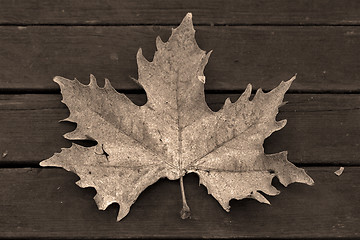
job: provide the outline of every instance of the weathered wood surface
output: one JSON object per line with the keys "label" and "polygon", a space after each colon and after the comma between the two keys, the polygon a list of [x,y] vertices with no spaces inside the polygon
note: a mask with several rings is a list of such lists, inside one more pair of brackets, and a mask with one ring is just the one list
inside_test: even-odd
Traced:
{"label": "weathered wood surface", "polygon": [[[202,237],[229,238],[360,238],[360,79],[360,1],[354,0],[277,0],[273,1],[259,0],[250,1],[242,0],[217,1],[213,0],[172,1],[154,0],[145,1],[133,0],[78,0],[0,0],[0,94],[0,114],[0,238],[63,238],[106,239],[150,237],[173,238],[177,237],[192,238]],[[75,128],[75,124],[57,122],[68,116],[68,110],[60,101],[59,87],[50,80],[57,74],[71,79],[75,77],[87,84],[90,72],[95,75],[102,85],[103,78],[109,78],[116,88],[127,91],[130,98],[138,104],[143,104],[147,99],[130,77],[137,77],[136,52],[141,47],[146,58],[151,60],[155,50],[155,37],[160,35],[164,41],[169,37],[172,27],[177,26],[187,12],[192,12],[199,46],[206,51],[214,50],[205,71],[206,78],[207,102],[213,110],[219,109],[228,95],[234,101],[249,82],[256,89],[260,87],[268,91],[297,73],[297,79],[284,99],[290,103],[281,108],[277,119],[288,119],[287,127],[266,139],[264,146],[267,153],[289,150],[289,161],[305,167],[316,183],[313,187],[295,183],[284,189],[275,179],[275,185],[283,192],[277,197],[267,197],[273,205],[269,206],[251,200],[231,201],[231,213],[224,212],[203,186],[198,187],[198,176],[191,174],[185,177],[185,189],[194,218],[184,221],[179,218],[181,199],[178,181],[161,180],[141,194],[128,216],[120,223],[115,222],[119,205],[113,204],[105,211],[98,211],[94,201],[95,189],[82,189],[76,186],[77,176],[62,169],[40,168],[25,168],[36,164],[71,144],[61,136]],[[332,172],[345,165],[345,172],[339,178]]]}
{"label": "weathered wood surface", "polygon": [[225,2],[217,0],[194,0],[190,1],[176,0],[172,1],[152,0],[147,1],[133,0],[124,0],[120,1],[112,0],[103,1],[89,0],[74,1],[68,0],[46,0],[41,1],[35,0],[14,0],[10,1],[1,1],[0,16],[0,24],[123,24],[177,24],[187,12],[191,12],[196,16],[195,20],[196,24],[320,24],[327,24],[354,25],[360,23],[360,2],[355,0],[345,0],[341,1],[333,0],[295,0],[291,1],[283,0],[270,1],[264,0],[255,0],[251,1],[241,0],[229,0]]}
{"label": "weathered wood surface", "polygon": [[[325,92],[359,92],[360,66],[360,27],[338,27],[254,26],[213,27],[207,26],[198,26],[196,37],[200,47],[205,50],[214,50],[205,71],[207,82],[205,86],[207,90],[243,90],[249,82],[253,84],[254,88],[272,89],[282,80],[287,80],[297,73],[299,74],[290,91]],[[31,91],[36,90],[57,91],[58,87],[51,79],[57,74],[72,79],[76,77],[83,82],[87,82],[89,74],[93,74],[99,79],[109,78],[116,89],[140,89],[128,76],[137,77],[136,52],[141,47],[146,58],[151,60],[155,50],[155,38],[159,34],[165,42],[171,33],[170,26],[91,26],[83,27],[41,26],[19,27],[8,26],[0,28],[0,91],[23,90]]]}
{"label": "weathered wood surface", "polygon": [[[281,108],[277,119],[288,119],[287,127],[271,135],[265,142],[265,152],[271,153],[288,150],[290,161],[299,164],[327,164],[360,165],[360,94],[285,94],[285,100],[290,102]],[[72,143],[61,136],[65,133],[71,131],[75,128],[75,124],[69,123],[58,123],[58,121],[67,117],[69,113],[65,105],[60,102],[61,94],[26,94],[24,95],[0,95],[0,143],[0,153],[7,152],[7,157],[0,159],[0,164],[36,164],[40,161],[53,155],[54,152],[59,152],[61,147],[70,147]],[[206,99],[209,105],[213,110],[217,110],[223,105],[225,98],[229,96],[234,102],[240,94],[207,94]],[[127,94],[136,104],[144,104],[147,96],[136,94]]]}
{"label": "weathered wood surface", "polygon": [[303,184],[293,184],[284,189],[276,180],[275,184],[282,192],[277,197],[266,196],[273,205],[262,204],[252,200],[231,201],[231,213],[226,213],[212,197],[208,195],[205,187],[198,185],[198,177],[193,174],[186,176],[184,180],[188,201],[193,213],[192,220],[181,220],[178,213],[181,208],[181,198],[178,181],[161,180],[144,191],[133,206],[129,215],[120,222],[116,222],[118,205],[114,204],[104,211],[98,211],[93,199],[95,192],[94,188],[82,189],[74,184],[79,178],[74,174],[61,169],[40,168],[36,169],[27,168],[21,169],[0,169],[0,237],[17,237],[36,238],[40,237],[75,238],[97,238],[160,237],[164,238],[185,237],[219,237],[223,238],[246,237],[301,238],[328,238],[345,237],[352,238],[360,236],[359,224],[360,220],[360,193],[359,189],[360,181],[360,167],[346,167],[344,173],[339,177],[333,173],[338,167],[313,167],[305,169],[315,181],[315,185],[311,187]]}

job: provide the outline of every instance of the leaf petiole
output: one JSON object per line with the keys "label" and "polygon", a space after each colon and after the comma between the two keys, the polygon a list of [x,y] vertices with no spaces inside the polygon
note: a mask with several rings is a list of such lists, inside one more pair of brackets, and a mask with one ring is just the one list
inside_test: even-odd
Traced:
{"label": "leaf petiole", "polygon": [[180,215],[182,219],[192,218],[191,217],[191,212],[189,206],[187,204],[185,193],[183,181],[183,176],[181,176],[180,179],[180,184],[182,199],[183,206],[181,212],[180,210]]}

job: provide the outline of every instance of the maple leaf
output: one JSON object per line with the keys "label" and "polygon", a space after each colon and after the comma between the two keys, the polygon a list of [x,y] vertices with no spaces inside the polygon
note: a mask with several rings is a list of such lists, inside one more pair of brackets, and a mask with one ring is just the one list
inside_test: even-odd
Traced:
{"label": "maple leaf", "polygon": [[94,187],[98,193],[94,198],[100,210],[115,202],[120,205],[118,221],[127,215],[131,207],[142,191],[163,177],[172,180],[180,179],[183,203],[182,218],[188,218],[190,210],[187,204],[182,180],[185,174],[193,172],[199,175],[200,181],[225,210],[229,211],[229,200],[234,199],[252,198],[264,203],[270,203],[260,192],[270,195],[276,195],[280,192],[270,184],[275,175],[283,185],[298,182],[312,185],[313,181],[303,170],[295,166],[287,160],[287,152],[268,155],[264,153],[263,142],[271,133],[284,127],[287,120],[277,121],[275,119],[285,94],[295,77],[286,82],[281,82],[279,86],[266,94],[259,89],[253,99],[249,100],[252,89],[250,83],[238,100],[233,103],[227,98],[222,109],[216,112],[211,111],[205,101],[204,92],[205,77],[203,71],[211,52],[207,53],[199,48],[196,42],[191,13],[187,13],[179,27],[173,29],[169,40],[165,43],[158,37],[156,41],[157,50],[152,62],[147,61],[143,56],[140,48],[137,54],[138,74],[138,83],[146,90],[148,102],[142,106],[137,106],[123,94],[117,92],[106,78],[104,88],[97,86],[95,77],[91,75],[89,85],[84,85],[76,80],[69,80],[62,77],[55,77],[54,81],[60,85],[63,101],[70,109],[70,116],[65,120],[77,123],[77,128],[72,132],[65,134],[65,138],[72,140],[96,140],[97,146],[85,147],[74,144],[70,147],[41,162],[40,166],[57,166],[76,173],[81,179],[76,183],[81,187]]}

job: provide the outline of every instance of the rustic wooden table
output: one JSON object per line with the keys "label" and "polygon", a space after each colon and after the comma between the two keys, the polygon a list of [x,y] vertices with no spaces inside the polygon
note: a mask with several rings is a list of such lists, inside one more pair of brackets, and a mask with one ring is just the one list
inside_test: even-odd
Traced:
{"label": "rustic wooden table", "polygon": [[[251,1],[178,0],[169,2],[157,0],[146,1],[124,0],[120,1],[0,0],[0,238],[127,238],[150,237],[292,238],[360,238],[360,27],[360,1],[303,0]],[[194,212],[191,220],[180,220],[181,197],[177,181],[161,180],[142,193],[129,214],[122,222],[115,222],[119,205],[114,204],[104,211],[98,211],[93,198],[96,192],[93,188],[82,189],[74,184],[79,179],[75,174],[56,168],[40,168],[38,163],[71,144],[61,136],[75,128],[75,124],[57,122],[67,117],[68,109],[62,104],[58,86],[51,79],[58,74],[71,79],[75,77],[87,84],[90,72],[100,79],[109,78],[118,90],[125,93],[137,104],[145,103],[146,95],[129,77],[137,78],[136,53],[140,46],[146,58],[151,60],[155,50],[155,39],[159,34],[164,41],[169,37],[172,27],[178,25],[187,12],[192,12],[199,46],[206,51],[214,50],[206,69],[206,100],[214,111],[221,107],[226,97],[237,99],[249,82],[256,89],[260,87],[267,91],[297,73],[297,78],[285,98],[289,103],[280,109],[278,119],[288,119],[287,126],[267,139],[264,146],[267,153],[289,150],[289,161],[305,169],[316,182],[312,187],[295,183],[284,189],[275,179],[274,184],[283,192],[277,197],[267,197],[273,205],[269,206],[251,200],[231,201],[231,212],[227,214],[199,183],[196,175],[187,175],[184,180],[189,204]],[[338,177],[333,173],[340,165],[345,167],[344,173]]]}

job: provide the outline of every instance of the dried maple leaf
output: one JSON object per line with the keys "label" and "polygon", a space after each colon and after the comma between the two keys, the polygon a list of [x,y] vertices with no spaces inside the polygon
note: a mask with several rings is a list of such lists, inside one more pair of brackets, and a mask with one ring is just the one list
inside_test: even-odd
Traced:
{"label": "dried maple leaf", "polygon": [[137,55],[139,83],[146,91],[148,100],[144,106],[137,106],[124,95],[115,90],[107,79],[103,88],[97,85],[95,77],[91,76],[89,85],[55,76],[54,81],[60,85],[64,103],[68,106],[71,115],[65,120],[77,123],[77,128],[72,132],[65,134],[66,138],[72,140],[92,139],[98,143],[93,147],[85,147],[73,144],[71,148],[65,149],[46,160],[41,162],[41,166],[57,166],[76,173],[81,179],[76,183],[81,187],[94,187],[98,193],[94,198],[100,210],[115,202],[119,204],[120,208],[117,220],[120,220],[128,214],[131,206],[142,191],[160,179],[165,177],[171,180],[180,179],[183,201],[182,218],[189,217],[190,210],[186,203],[182,177],[187,173],[193,172],[199,175],[200,181],[217,200],[225,210],[229,211],[229,200],[234,199],[253,198],[264,203],[270,203],[259,191],[269,195],[275,195],[280,192],[270,184],[275,175],[284,186],[294,182],[313,184],[313,180],[303,170],[296,167],[288,161],[286,152],[268,155],[264,154],[263,142],[271,133],[284,127],[287,120],[275,121],[281,102],[293,79],[283,83],[268,93],[263,93],[260,88],[250,102],[251,85],[248,85],[245,91],[237,101],[233,103],[227,98],[222,109],[217,112],[211,111],[205,101],[203,71],[211,52],[207,53],[199,48],[195,40],[195,31],[192,24],[192,15],[188,13],[178,28],[173,30],[168,42],[164,43],[158,36],[156,40],[157,51],[152,62],[145,60],[140,48]]}

